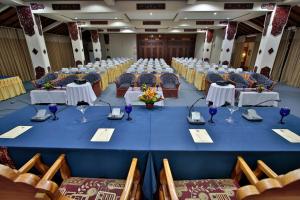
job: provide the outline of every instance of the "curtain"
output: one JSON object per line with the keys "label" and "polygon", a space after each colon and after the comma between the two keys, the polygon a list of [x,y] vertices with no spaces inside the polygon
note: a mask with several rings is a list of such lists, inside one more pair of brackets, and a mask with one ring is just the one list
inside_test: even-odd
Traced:
{"label": "curtain", "polygon": [[237,39],[235,42],[235,44],[232,56],[231,62],[233,67],[238,68],[241,66],[242,56],[244,45],[244,40],[242,39]]}
{"label": "curtain", "polygon": [[75,63],[73,55],[71,40],[70,40],[69,36],[56,35],[52,34],[44,34],[45,41],[48,53],[50,63],[52,70],[53,71],[57,71],[64,67],[71,67],[75,66]]}
{"label": "curtain", "polygon": [[282,36],[279,47],[277,53],[272,70],[271,75],[271,79],[275,81],[279,81],[280,74],[283,67],[284,61],[285,58],[288,50],[289,40],[290,34],[291,32],[287,30],[285,30]]}
{"label": "curtain", "polygon": [[34,79],[34,73],[29,52],[27,46],[23,30],[19,29],[0,27],[0,75],[14,76],[18,76],[24,81],[30,80]]}
{"label": "curtain", "polygon": [[288,55],[287,59],[282,76],[281,81],[291,86],[300,87],[300,29],[296,29],[298,30],[295,32],[294,38],[290,47],[289,55]]}

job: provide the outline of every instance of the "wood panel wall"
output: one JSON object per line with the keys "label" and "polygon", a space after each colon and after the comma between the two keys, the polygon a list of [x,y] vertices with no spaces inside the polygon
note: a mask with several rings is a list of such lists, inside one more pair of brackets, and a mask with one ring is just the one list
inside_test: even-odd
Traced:
{"label": "wood panel wall", "polygon": [[164,58],[167,63],[170,64],[172,57],[194,57],[195,46],[196,40],[196,34],[137,34],[137,58]]}

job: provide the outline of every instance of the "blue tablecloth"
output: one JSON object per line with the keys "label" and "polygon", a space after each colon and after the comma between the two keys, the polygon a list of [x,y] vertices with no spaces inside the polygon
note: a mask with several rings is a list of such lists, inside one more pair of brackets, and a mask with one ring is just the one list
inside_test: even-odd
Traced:
{"label": "blue tablecloth", "polygon": [[[36,152],[41,152],[46,163],[51,164],[61,152],[67,154],[67,158],[74,176],[124,178],[126,177],[131,158],[136,156],[139,160],[139,167],[144,177],[143,182],[143,191],[146,198],[151,199],[156,190],[158,184],[159,172],[162,166],[162,158],[168,158],[173,172],[174,179],[212,178],[229,177],[236,160],[236,156],[242,155],[253,168],[257,159],[262,159],[272,166],[279,173],[288,171],[300,167],[300,144],[291,144],[273,132],[272,128],[288,128],[296,133],[300,133],[300,119],[292,115],[288,116],[284,125],[278,123],[280,117],[278,108],[257,108],[258,113],[264,118],[264,122],[249,122],[242,118],[240,110],[234,113],[235,124],[228,124],[225,120],[229,115],[229,111],[225,108],[219,108],[218,112],[214,119],[216,123],[202,126],[188,125],[186,118],[189,110],[185,107],[165,107],[149,111],[142,107],[134,107],[131,115],[133,120],[110,121],[106,119],[106,115],[109,111],[108,107],[91,107],[86,113],[89,122],[85,124],[79,124],[80,112],[73,107],[69,107],[58,113],[59,121],[50,120],[41,123],[29,121],[30,117],[34,114],[34,109],[29,106],[0,120],[0,133],[4,133],[18,125],[33,125],[32,129],[15,139],[0,139],[0,145],[8,147],[11,155],[19,167]],[[214,142],[213,144],[194,144],[188,128],[205,128]],[[91,143],[90,139],[98,128],[112,128],[116,129],[109,143]],[[209,118],[207,108],[195,108],[201,111],[205,118]]]}

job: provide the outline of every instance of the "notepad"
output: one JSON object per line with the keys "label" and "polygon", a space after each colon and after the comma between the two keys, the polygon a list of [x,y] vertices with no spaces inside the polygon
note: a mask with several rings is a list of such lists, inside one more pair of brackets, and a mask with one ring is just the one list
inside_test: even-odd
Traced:
{"label": "notepad", "polygon": [[189,129],[190,132],[195,143],[213,143],[213,141],[205,129]]}
{"label": "notepad", "polygon": [[0,135],[0,138],[13,139],[17,137],[25,132],[31,128],[33,127],[31,126],[18,126],[14,128],[7,132]]}
{"label": "notepad", "polygon": [[287,140],[292,143],[300,143],[300,136],[293,132],[288,129],[272,129],[273,131],[279,135]]}
{"label": "notepad", "polygon": [[91,140],[91,142],[109,142],[112,135],[114,131],[114,129],[112,128],[99,128],[94,135]]}

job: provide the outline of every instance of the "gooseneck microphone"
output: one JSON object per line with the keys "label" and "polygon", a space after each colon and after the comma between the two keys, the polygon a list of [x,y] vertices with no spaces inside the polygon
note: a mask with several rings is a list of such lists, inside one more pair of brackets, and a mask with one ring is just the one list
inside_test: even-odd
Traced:
{"label": "gooseneck microphone", "polygon": [[110,113],[112,113],[112,108],[110,103],[101,99],[99,99],[99,102],[102,102],[108,105],[110,109]]}
{"label": "gooseneck microphone", "polygon": [[201,125],[205,124],[205,121],[200,112],[194,112],[194,115],[192,115],[192,111],[196,103],[202,99],[205,99],[205,96],[202,96],[198,98],[189,108],[189,113],[187,117],[187,119],[190,124],[197,125]]}
{"label": "gooseneck microphone", "polygon": [[191,112],[194,107],[196,103],[203,99],[205,99],[205,96],[202,96],[200,97],[190,106],[189,111],[189,116],[191,116]]}

